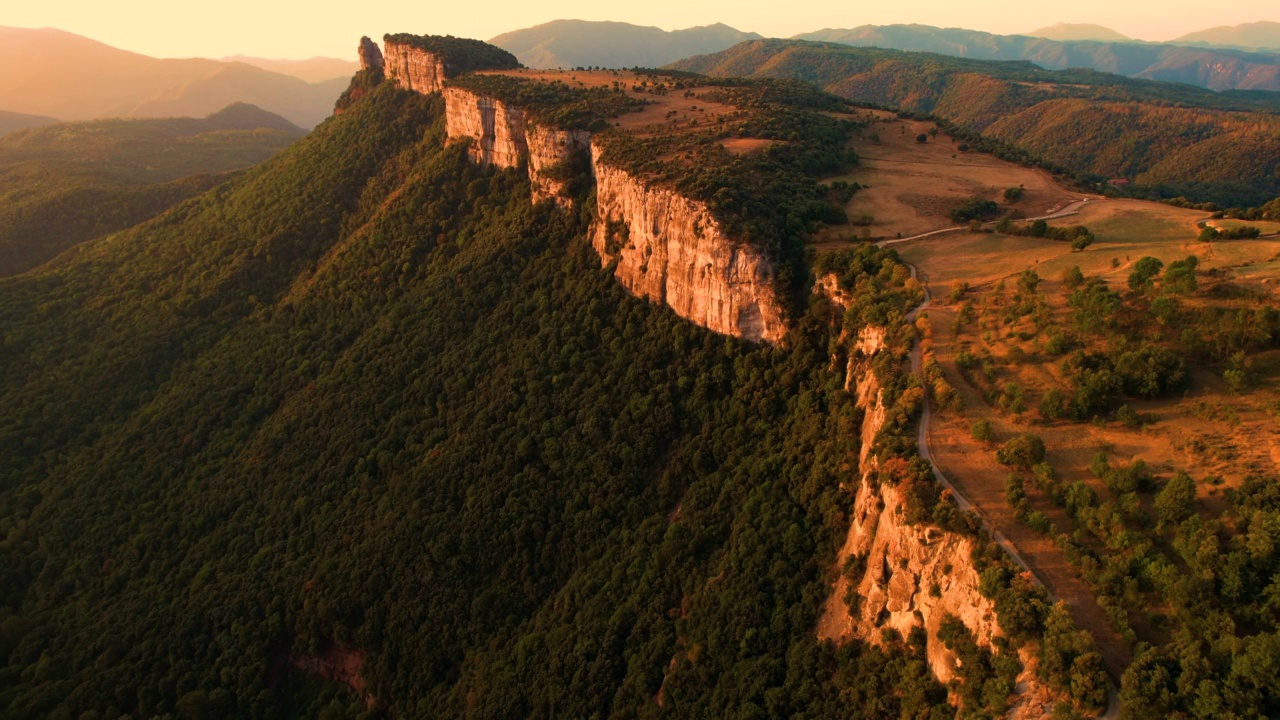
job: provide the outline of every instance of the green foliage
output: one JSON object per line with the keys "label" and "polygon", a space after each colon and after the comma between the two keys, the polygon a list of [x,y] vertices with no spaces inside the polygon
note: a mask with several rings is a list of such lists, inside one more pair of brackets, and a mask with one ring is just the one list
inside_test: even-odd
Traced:
{"label": "green foliage", "polygon": [[1006,202],[1012,203],[1016,202],[1022,198],[1024,194],[1024,188],[1020,187],[1011,187],[1004,190],[1003,195]]}
{"label": "green foliage", "polygon": [[545,82],[506,75],[474,74],[460,77],[452,81],[451,85],[471,90],[486,97],[492,97],[523,109],[536,120],[550,127],[568,130],[584,130],[601,131],[609,126],[608,119],[643,109],[645,101],[630,96],[625,90],[602,87],[582,88],[572,87],[563,81]]}
{"label": "green foliage", "polygon": [[1195,510],[1196,486],[1191,477],[1184,472],[1177,472],[1156,495],[1154,505],[1157,516],[1161,522],[1172,523],[1179,523],[1185,520],[1193,514]]}
{"label": "green foliage", "polygon": [[[838,649],[818,644],[812,633],[839,542],[847,463],[858,455],[857,407],[829,363],[830,310],[818,301],[800,318],[794,344],[775,349],[716,336],[624,291],[601,267],[578,218],[530,204],[527,176],[472,166],[459,146],[445,147],[442,102],[382,84],[275,159],[148,224],[88,245],[56,266],[0,282],[6,382],[0,390],[0,665],[4,716],[262,717],[603,715],[623,710],[656,713],[656,695],[677,715],[870,716],[934,717],[946,704],[917,639],[880,651],[855,642]],[[375,705],[297,669],[315,658],[354,657]],[[867,272],[845,269],[860,287],[906,280],[890,251],[869,247],[851,255]]]}
{"label": "green foliage", "polygon": [[948,650],[954,653],[959,663],[957,678],[952,684],[961,700],[960,716],[965,717],[987,716],[998,717],[1006,713],[1009,699],[1015,689],[1017,677],[1022,667],[1013,650],[1005,644],[997,655],[990,649],[979,645],[965,624],[953,615],[947,615],[943,619],[938,630],[938,638]]}
{"label": "green foliage", "polygon": [[1136,261],[1128,279],[1128,287],[1135,292],[1145,292],[1153,287],[1155,278],[1159,275],[1164,266],[1162,261],[1154,257],[1146,256]]}
{"label": "green foliage", "polygon": [[1042,438],[1033,434],[1025,433],[1014,437],[1004,443],[996,452],[997,459],[1001,464],[1013,466],[1028,470],[1045,459],[1045,446]]}
{"label": "green foliage", "polygon": [[974,422],[971,428],[971,436],[976,440],[980,442],[992,442],[994,439],[994,435],[990,421],[983,419]]}
{"label": "green foliage", "polygon": [[999,211],[999,207],[995,202],[985,198],[975,197],[966,200],[950,211],[949,216],[953,222],[964,223],[973,220],[986,220],[995,216]]}
{"label": "green foliage", "polygon": [[280,117],[247,105],[233,105],[204,119],[184,118],[77,122],[19,131],[0,138],[0,277],[15,274],[35,267],[74,245],[142,222],[233,177],[235,171],[257,164],[290,144],[304,133]]}
{"label": "green foliage", "polygon": [[478,40],[450,36],[416,35],[404,33],[384,35],[384,43],[404,45],[432,53],[440,57],[444,64],[446,77],[452,78],[478,70],[506,70],[521,67],[515,55],[503,49]]}

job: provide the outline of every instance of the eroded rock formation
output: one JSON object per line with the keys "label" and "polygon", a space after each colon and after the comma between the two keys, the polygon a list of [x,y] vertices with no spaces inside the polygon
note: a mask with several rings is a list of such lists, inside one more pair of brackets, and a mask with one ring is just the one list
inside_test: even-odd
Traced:
{"label": "eroded rock formation", "polygon": [[358,50],[361,70],[375,69],[384,70],[384,60],[383,55],[377,43],[372,40],[369,37],[365,36],[361,38]]}
{"label": "eroded rock formation", "polygon": [[[874,474],[883,461],[871,451],[887,417],[881,388],[870,368],[870,358],[884,349],[885,333],[882,328],[864,328],[855,341],[846,385],[855,388],[859,405],[864,411],[860,463],[861,481],[853,504],[850,529],[835,566],[843,569],[852,557],[858,570],[851,579],[841,571],[826,602],[817,630],[819,637],[838,642],[853,638],[880,645],[884,629],[896,630],[904,639],[917,627],[926,631],[928,663],[934,675],[944,684],[956,676],[958,660],[937,637],[942,621],[950,614],[962,621],[980,645],[990,648],[1001,633],[993,602],[979,593],[980,577],[972,562],[973,539],[930,526],[905,522],[907,500],[900,486],[874,482]],[[1042,717],[1048,704],[1046,690],[1031,671],[1022,673],[1009,717],[1019,718]],[[846,601],[851,591],[856,599],[852,609]],[[1023,652],[1023,664],[1033,660],[1031,653]]]}
{"label": "eroded rock formation", "polygon": [[681,316],[714,331],[756,341],[779,342],[786,330],[772,287],[774,267],[757,249],[726,236],[718,222],[704,204],[684,197],[669,188],[650,186],[622,170],[601,164],[599,149],[592,150],[598,218],[592,240],[604,263],[617,262],[615,276],[632,294],[669,305]]}
{"label": "eroded rock formation", "polygon": [[473,162],[505,168],[517,167],[529,155],[526,114],[519,108],[514,108],[492,98],[480,96],[469,91],[456,88],[445,88],[444,93],[446,105],[446,124],[449,140],[471,139],[468,152]]}
{"label": "eroded rock formation", "polygon": [[399,87],[424,94],[428,94],[442,90],[447,77],[443,59],[432,53],[406,44],[396,43],[389,40],[385,44],[385,72],[388,79],[396,83]]}

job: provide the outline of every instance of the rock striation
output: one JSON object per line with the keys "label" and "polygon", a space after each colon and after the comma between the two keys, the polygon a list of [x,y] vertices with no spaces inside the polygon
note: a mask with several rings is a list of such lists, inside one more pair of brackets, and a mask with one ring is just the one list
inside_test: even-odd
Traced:
{"label": "rock striation", "polygon": [[[870,451],[887,418],[881,388],[870,368],[870,359],[884,348],[885,331],[881,328],[865,328],[856,339],[847,386],[855,387],[859,406],[864,412],[860,461],[861,481],[852,507],[850,530],[836,560],[839,569],[854,557],[860,570],[852,577],[839,573],[816,630],[820,638],[838,642],[854,638],[881,645],[883,631],[890,628],[905,638],[917,627],[925,630],[927,659],[933,675],[944,684],[957,676],[958,660],[937,637],[943,618],[951,614],[963,622],[981,646],[988,647],[1002,634],[993,602],[979,593],[980,577],[972,562],[973,539],[933,527],[905,522],[906,498],[902,487],[873,481],[882,460]],[[1044,713],[1046,692],[1032,672],[1022,673],[1010,718],[1040,717]],[[857,596],[852,608],[845,599]],[[1033,658],[1024,653],[1024,664]]]}
{"label": "rock striation", "polygon": [[601,163],[598,148],[593,153],[598,218],[593,234],[593,244],[605,265],[616,261],[615,276],[632,294],[669,305],[678,315],[717,332],[756,341],[777,343],[787,330],[772,288],[774,266],[757,249],[728,237],[704,204],[684,197],[669,188],[650,186],[624,171]]}
{"label": "rock striation", "polygon": [[744,242],[729,237],[704,203],[691,200],[668,188],[653,186],[604,162],[590,132],[543,126],[520,107],[459,87],[446,87],[446,64],[441,57],[417,47],[388,39],[385,46],[385,75],[403,88],[425,94],[441,92],[445,102],[447,140],[466,143],[471,162],[503,168],[527,167],[534,203],[548,200],[567,208],[574,203],[569,190],[577,179],[594,180],[597,217],[590,235],[604,267],[616,262],[615,277],[633,295],[669,305],[680,316],[716,332],[758,342],[779,343],[787,330],[773,290],[774,266],[768,258]]}
{"label": "rock striation", "polygon": [[438,55],[411,45],[385,40],[385,72],[388,79],[404,89],[424,94],[428,94],[441,91],[447,78],[444,60]]}

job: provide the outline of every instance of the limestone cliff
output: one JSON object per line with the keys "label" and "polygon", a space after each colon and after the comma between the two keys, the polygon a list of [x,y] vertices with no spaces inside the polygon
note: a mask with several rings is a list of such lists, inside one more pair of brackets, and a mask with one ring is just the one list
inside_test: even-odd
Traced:
{"label": "limestone cliff", "polygon": [[484,97],[463,89],[445,88],[447,137],[451,140],[470,139],[469,154],[473,162],[505,168],[517,167],[528,156],[527,123],[524,112],[492,98]]}
{"label": "limestone cliff", "polygon": [[550,199],[565,207],[570,203],[567,191],[570,178],[577,173],[593,173],[591,162],[592,134],[584,130],[561,130],[532,124],[527,132],[527,142],[529,153],[529,172],[534,203],[546,199]]}
{"label": "limestone cliff", "polygon": [[714,331],[755,341],[779,342],[786,330],[772,287],[774,267],[758,250],[725,235],[719,223],[703,203],[690,200],[667,188],[648,185],[624,171],[601,163],[599,149],[592,150],[598,217],[592,241],[604,264],[617,261],[615,276],[632,294],[669,305],[681,316]]}
{"label": "limestone cliff", "polygon": [[[885,334],[883,328],[864,328],[852,344],[847,386],[855,388],[859,405],[864,411],[860,465],[861,479],[853,505],[849,532],[836,562],[841,570],[855,557],[853,578],[840,571],[816,629],[820,638],[838,641],[854,638],[880,645],[884,629],[893,629],[906,638],[917,626],[926,630],[928,663],[934,675],[944,684],[956,676],[957,659],[937,637],[943,619],[950,614],[960,619],[983,647],[991,647],[994,639],[1002,634],[992,601],[979,593],[980,577],[972,562],[973,539],[926,525],[912,525],[905,522],[907,501],[900,486],[874,482],[872,476],[883,460],[870,451],[887,418],[880,386],[870,368],[870,358],[883,349]],[[1021,675],[1010,716],[1017,718],[1042,717],[1051,703],[1044,698],[1046,691],[1029,669]],[[855,600],[852,608],[845,602],[852,589]],[[1033,659],[1031,653],[1023,653],[1024,665]]]}
{"label": "limestone cliff", "polygon": [[389,39],[385,41],[384,67],[387,78],[396,83],[400,88],[425,94],[441,91],[447,78],[443,57],[408,44],[395,42]]}

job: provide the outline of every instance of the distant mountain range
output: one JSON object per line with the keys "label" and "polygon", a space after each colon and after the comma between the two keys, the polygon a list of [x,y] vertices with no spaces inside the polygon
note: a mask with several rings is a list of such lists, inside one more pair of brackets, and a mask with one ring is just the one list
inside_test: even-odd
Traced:
{"label": "distant mountain range", "polygon": [[1048,69],[1086,68],[1138,78],[1187,83],[1214,90],[1249,89],[1280,91],[1280,56],[1231,50],[1149,43],[1084,40],[1060,41],[1022,35],[997,35],[979,31],[918,25],[866,26],[848,29],[829,29],[799,35],[794,39],[833,42],[854,46],[926,52],[983,60],[1024,60]]}
{"label": "distant mountain range", "polygon": [[[1138,78],[1187,83],[1218,91],[1232,89],[1280,91],[1280,54],[1246,52],[1240,49],[1207,47],[1214,43],[1265,48],[1270,41],[1280,48],[1280,23],[1264,23],[1210,30],[1185,37],[1183,45],[1134,41],[1113,30],[1098,25],[1061,23],[1022,35],[999,35],[973,30],[915,25],[864,26],[844,29],[826,29],[798,35],[793,39],[833,42],[855,46],[927,52],[978,59],[1029,61],[1047,69],[1086,68]],[[672,31],[615,22],[560,20],[496,36],[491,42],[512,52],[527,66],[540,68],[591,66],[617,67],[658,66],[694,55],[718,52],[743,41],[759,39],[759,34],[742,32],[722,24]]]}
{"label": "distant mountain range", "polygon": [[1239,92],[1218,93],[1183,84],[1155,82],[1080,69],[1049,72],[1030,63],[1002,62],[799,40],[762,40],[743,43],[721,52],[682,60],[670,67],[715,76],[752,76],[804,80],[850,100],[935,115],[1002,145],[987,148],[1023,162],[1038,159],[1100,180],[1124,178],[1149,196],[1172,197],[1181,195],[1238,207],[1260,205],[1280,192],[1280,94]]}
{"label": "distant mountain range", "polygon": [[1132,39],[1114,30],[1100,25],[1077,23],[1059,23],[1024,34],[1029,36],[1061,41],[1095,40],[1119,42],[1132,41]]}
{"label": "distant mountain range", "polygon": [[52,117],[67,121],[119,117],[196,117],[208,115],[236,102],[251,103],[307,129],[331,115],[334,102],[349,82],[345,77],[314,83],[245,63],[200,59],[158,59],[114,48],[93,40],[59,30],[0,27],[0,109],[17,113]]}
{"label": "distant mountain range", "polygon": [[31,127],[41,127],[59,122],[56,118],[4,111],[0,109],[0,136],[16,130]]}
{"label": "distant mountain range", "polygon": [[16,130],[0,138],[0,278],[23,272],[82,242],[134,225],[231,178],[231,173],[255,165],[296,141],[307,132],[281,117],[250,105],[235,104],[205,118],[119,119],[72,122]]}
{"label": "distant mountain range", "polygon": [[618,22],[597,22],[577,20],[558,20],[533,27],[503,34],[491,39],[490,43],[514,53],[525,66],[537,68],[600,66],[614,68],[657,67],[688,56],[719,51],[744,41],[762,38],[759,34],[742,32],[723,24],[670,31]]}
{"label": "distant mountain range", "polygon": [[1257,50],[1280,51],[1280,22],[1265,21],[1232,26],[1221,26],[1192,33],[1181,37],[1171,42],[1176,44],[1201,45],[1216,47],[1239,48]]}
{"label": "distant mountain range", "polygon": [[318,83],[338,79],[346,81],[359,69],[358,61],[324,57],[314,57],[306,60],[268,59],[237,55],[223,58],[223,62],[238,62],[250,65],[276,73],[295,77],[309,83]]}

